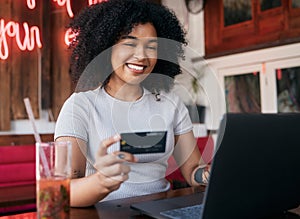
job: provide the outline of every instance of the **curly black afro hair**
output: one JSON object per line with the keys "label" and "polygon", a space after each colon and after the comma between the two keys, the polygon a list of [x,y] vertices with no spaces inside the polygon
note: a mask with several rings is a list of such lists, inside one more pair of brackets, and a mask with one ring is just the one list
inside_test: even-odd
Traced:
{"label": "curly black afro hair", "polygon": [[[184,31],[174,12],[162,5],[145,0],[110,0],[84,8],[72,21],[68,27],[77,35],[69,46],[72,50],[71,59],[71,76],[75,83],[77,83],[92,61],[97,59],[98,70],[93,69],[98,72],[93,75],[89,73],[84,77],[91,77],[83,81],[82,84],[93,83],[95,85],[101,83],[104,85],[108,82],[111,71],[112,73],[110,58],[111,53],[110,49],[120,38],[123,35],[130,33],[135,25],[148,23],[149,22],[153,24],[156,30],[158,38],[158,59],[155,67],[152,73],[159,73],[146,78],[143,83],[143,86],[150,90],[164,90],[168,91],[173,85],[174,77],[181,72],[178,62],[179,58],[184,58],[184,55],[182,46],[187,44]],[[156,77],[155,75],[160,75],[165,77]]]}

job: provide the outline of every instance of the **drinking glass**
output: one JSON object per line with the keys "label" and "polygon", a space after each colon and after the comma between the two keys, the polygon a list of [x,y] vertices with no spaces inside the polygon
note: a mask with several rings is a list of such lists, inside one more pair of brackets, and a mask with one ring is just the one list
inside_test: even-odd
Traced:
{"label": "drinking glass", "polygon": [[70,198],[70,189],[71,167],[71,142],[68,141],[64,142],[36,142],[36,180],[37,184],[36,188],[37,218],[42,219],[50,219],[57,218],[64,219],[69,218]]}

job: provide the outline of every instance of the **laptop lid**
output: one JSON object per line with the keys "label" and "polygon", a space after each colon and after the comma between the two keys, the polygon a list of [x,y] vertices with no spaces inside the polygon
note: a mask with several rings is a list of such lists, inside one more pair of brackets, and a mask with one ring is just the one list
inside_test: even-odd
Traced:
{"label": "laptop lid", "polygon": [[[229,113],[223,117],[220,127],[216,147],[216,152],[213,160],[209,184],[206,190],[204,200],[204,207],[200,218],[205,219],[226,218],[235,219],[260,218],[271,215],[280,213],[288,209],[296,207],[300,204],[300,145],[298,136],[300,133],[300,114],[233,114]],[[194,204],[201,203],[204,195],[196,194],[192,196],[185,196],[177,198],[172,198],[170,203],[169,199],[151,201],[134,204],[131,207],[137,210],[152,217],[159,218],[165,218],[159,213],[162,211]],[[185,204],[181,206],[181,201]]]}
{"label": "laptop lid", "polygon": [[210,180],[206,193],[204,210],[202,219],[225,218],[242,218],[246,219],[261,218],[271,215],[280,213],[292,208],[297,207],[300,203],[300,144],[299,140],[300,128],[300,113],[290,113],[286,114],[227,114],[221,123],[219,136],[216,144],[217,150],[214,158]]}

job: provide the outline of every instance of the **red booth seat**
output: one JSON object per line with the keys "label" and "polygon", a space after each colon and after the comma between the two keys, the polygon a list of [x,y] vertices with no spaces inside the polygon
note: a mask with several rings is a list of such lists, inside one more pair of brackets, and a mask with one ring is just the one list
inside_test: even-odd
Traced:
{"label": "red booth seat", "polygon": [[35,182],[35,145],[25,145],[23,146],[0,146],[0,187],[5,186],[19,185],[34,184]]}
{"label": "red booth seat", "polygon": [[[0,146],[0,187],[4,188],[7,187],[15,187],[27,185],[35,185],[36,181],[35,174],[35,145],[23,145],[21,146]],[[23,212],[23,211],[35,209],[35,204],[22,204],[24,205],[12,206],[0,206],[0,215],[8,214],[14,212]]]}
{"label": "red booth seat", "polygon": [[[176,163],[176,162],[172,155],[168,161],[168,168],[166,174],[166,179],[171,182],[171,187],[174,189],[185,187],[189,186],[188,185],[181,173],[179,168]],[[200,151],[202,158],[206,164],[210,164],[213,158],[214,152],[214,141],[212,137],[213,136],[207,136],[205,137],[201,137],[197,138],[197,145]]]}

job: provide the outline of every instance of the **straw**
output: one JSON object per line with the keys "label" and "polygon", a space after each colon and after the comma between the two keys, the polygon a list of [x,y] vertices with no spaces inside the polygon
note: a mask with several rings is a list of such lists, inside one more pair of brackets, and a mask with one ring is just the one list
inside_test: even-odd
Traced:
{"label": "straw", "polygon": [[[41,144],[41,140],[40,136],[37,131],[36,124],[35,126],[35,121],[31,106],[29,98],[24,98],[25,107],[30,121],[34,132],[35,141]],[[45,168],[46,176],[50,177],[50,172],[48,163],[43,149],[39,150],[39,151],[44,168]]]}

